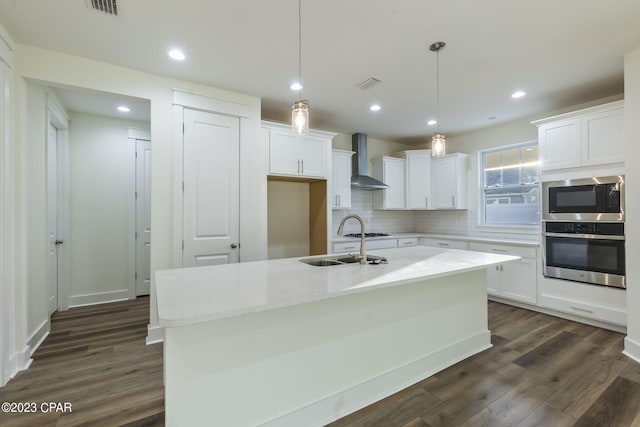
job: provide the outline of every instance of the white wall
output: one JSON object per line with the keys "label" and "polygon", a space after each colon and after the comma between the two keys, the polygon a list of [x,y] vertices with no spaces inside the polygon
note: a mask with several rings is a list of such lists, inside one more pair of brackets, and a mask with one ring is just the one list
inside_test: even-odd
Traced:
{"label": "white wall", "polygon": [[309,219],[309,184],[301,182],[275,181],[268,181],[268,258],[273,259],[306,256],[310,254],[310,243],[309,234],[310,230]]}
{"label": "white wall", "polygon": [[130,242],[133,225],[134,161],[135,148],[128,138],[128,127],[149,128],[149,123],[118,119],[80,113],[71,113],[69,129],[69,227],[67,242],[70,254],[70,281],[69,286],[70,306],[109,301],[126,298],[133,279],[128,275],[131,260],[135,258],[135,253],[130,253]]}
{"label": "white wall", "polygon": [[636,261],[640,255],[640,224],[638,220],[640,216],[640,165],[638,161],[640,157],[640,146],[639,142],[640,130],[640,47],[625,56],[625,155],[628,160],[626,164],[626,214],[628,219],[625,224],[626,228],[626,249],[627,269],[626,273],[627,285],[627,336],[625,340],[625,353],[640,363],[640,265]]}

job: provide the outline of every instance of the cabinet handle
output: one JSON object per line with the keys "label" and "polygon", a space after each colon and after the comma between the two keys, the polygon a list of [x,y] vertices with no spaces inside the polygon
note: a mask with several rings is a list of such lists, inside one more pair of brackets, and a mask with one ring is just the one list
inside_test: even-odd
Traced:
{"label": "cabinet handle", "polygon": [[304,160],[301,160],[301,166],[302,174],[304,174]]}
{"label": "cabinet handle", "polygon": [[297,173],[300,174],[300,160],[297,160]]}
{"label": "cabinet handle", "polygon": [[507,251],[508,250],[496,248],[493,248],[491,249],[495,252],[506,253]]}
{"label": "cabinet handle", "polygon": [[348,247],[344,247],[344,249],[349,250],[357,249],[356,248],[356,246],[350,246]]}
{"label": "cabinet handle", "polygon": [[500,270],[502,273],[503,269],[503,265],[500,265]]}
{"label": "cabinet handle", "polygon": [[440,246],[449,247],[450,245],[451,244],[440,242],[438,242],[439,247]]}
{"label": "cabinet handle", "polygon": [[338,195],[338,206],[341,206],[341,197],[342,196]]}
{"label": "cabinet handle", "polygon": [[455,207],[455,196],[452,196],[452,206]]}
{"label": "cabinet handle", "polygon": [[589,313],[593,313],[593,311],[591,310],[581,308],[573,306],[570,306],[570,308],[575,309],[573,310]]}
{"label": "cabinet handle", "polygon": [[428,207],[428,197],[425,197],[425,207]]}

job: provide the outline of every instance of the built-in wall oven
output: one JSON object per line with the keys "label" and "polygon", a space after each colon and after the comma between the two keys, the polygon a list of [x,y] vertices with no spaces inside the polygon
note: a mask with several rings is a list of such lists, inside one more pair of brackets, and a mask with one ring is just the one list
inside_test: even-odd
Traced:
{"label": "built-in wall oven", "polygon": [[621,288],[626,288],[625,273],[625,245],[624,222],[625,197],[624,192],[624,175],[573,180],[543,182],[542,230],[543,240],[543,274],[548,277]]}

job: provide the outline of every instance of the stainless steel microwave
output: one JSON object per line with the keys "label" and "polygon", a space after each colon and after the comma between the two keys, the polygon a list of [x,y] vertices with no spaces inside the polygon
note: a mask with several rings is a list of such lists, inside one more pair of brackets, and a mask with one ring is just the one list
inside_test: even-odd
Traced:
{"label": "stainless steel microwave", "polygon": [[619,176],[597,177],[583,179],[542,182],[543,197],[542,216],[545,221],[618,221],[623,222],[625,205],[624,184],[624,175]]}

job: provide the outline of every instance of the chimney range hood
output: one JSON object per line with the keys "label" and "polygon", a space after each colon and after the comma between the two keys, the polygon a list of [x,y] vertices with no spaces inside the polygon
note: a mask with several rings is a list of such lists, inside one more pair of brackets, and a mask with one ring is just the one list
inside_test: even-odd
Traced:
{"label": "chimney range hood", "polygon": [[363,133],[356,133],[352,135],[352,150],[357,154],[352,159],[352,172],[351,185],[353,189],[368,190],[372,190],[385,189],[390,188],[386,184],[373,178],[368,175],[367,141],[367,135]]}

